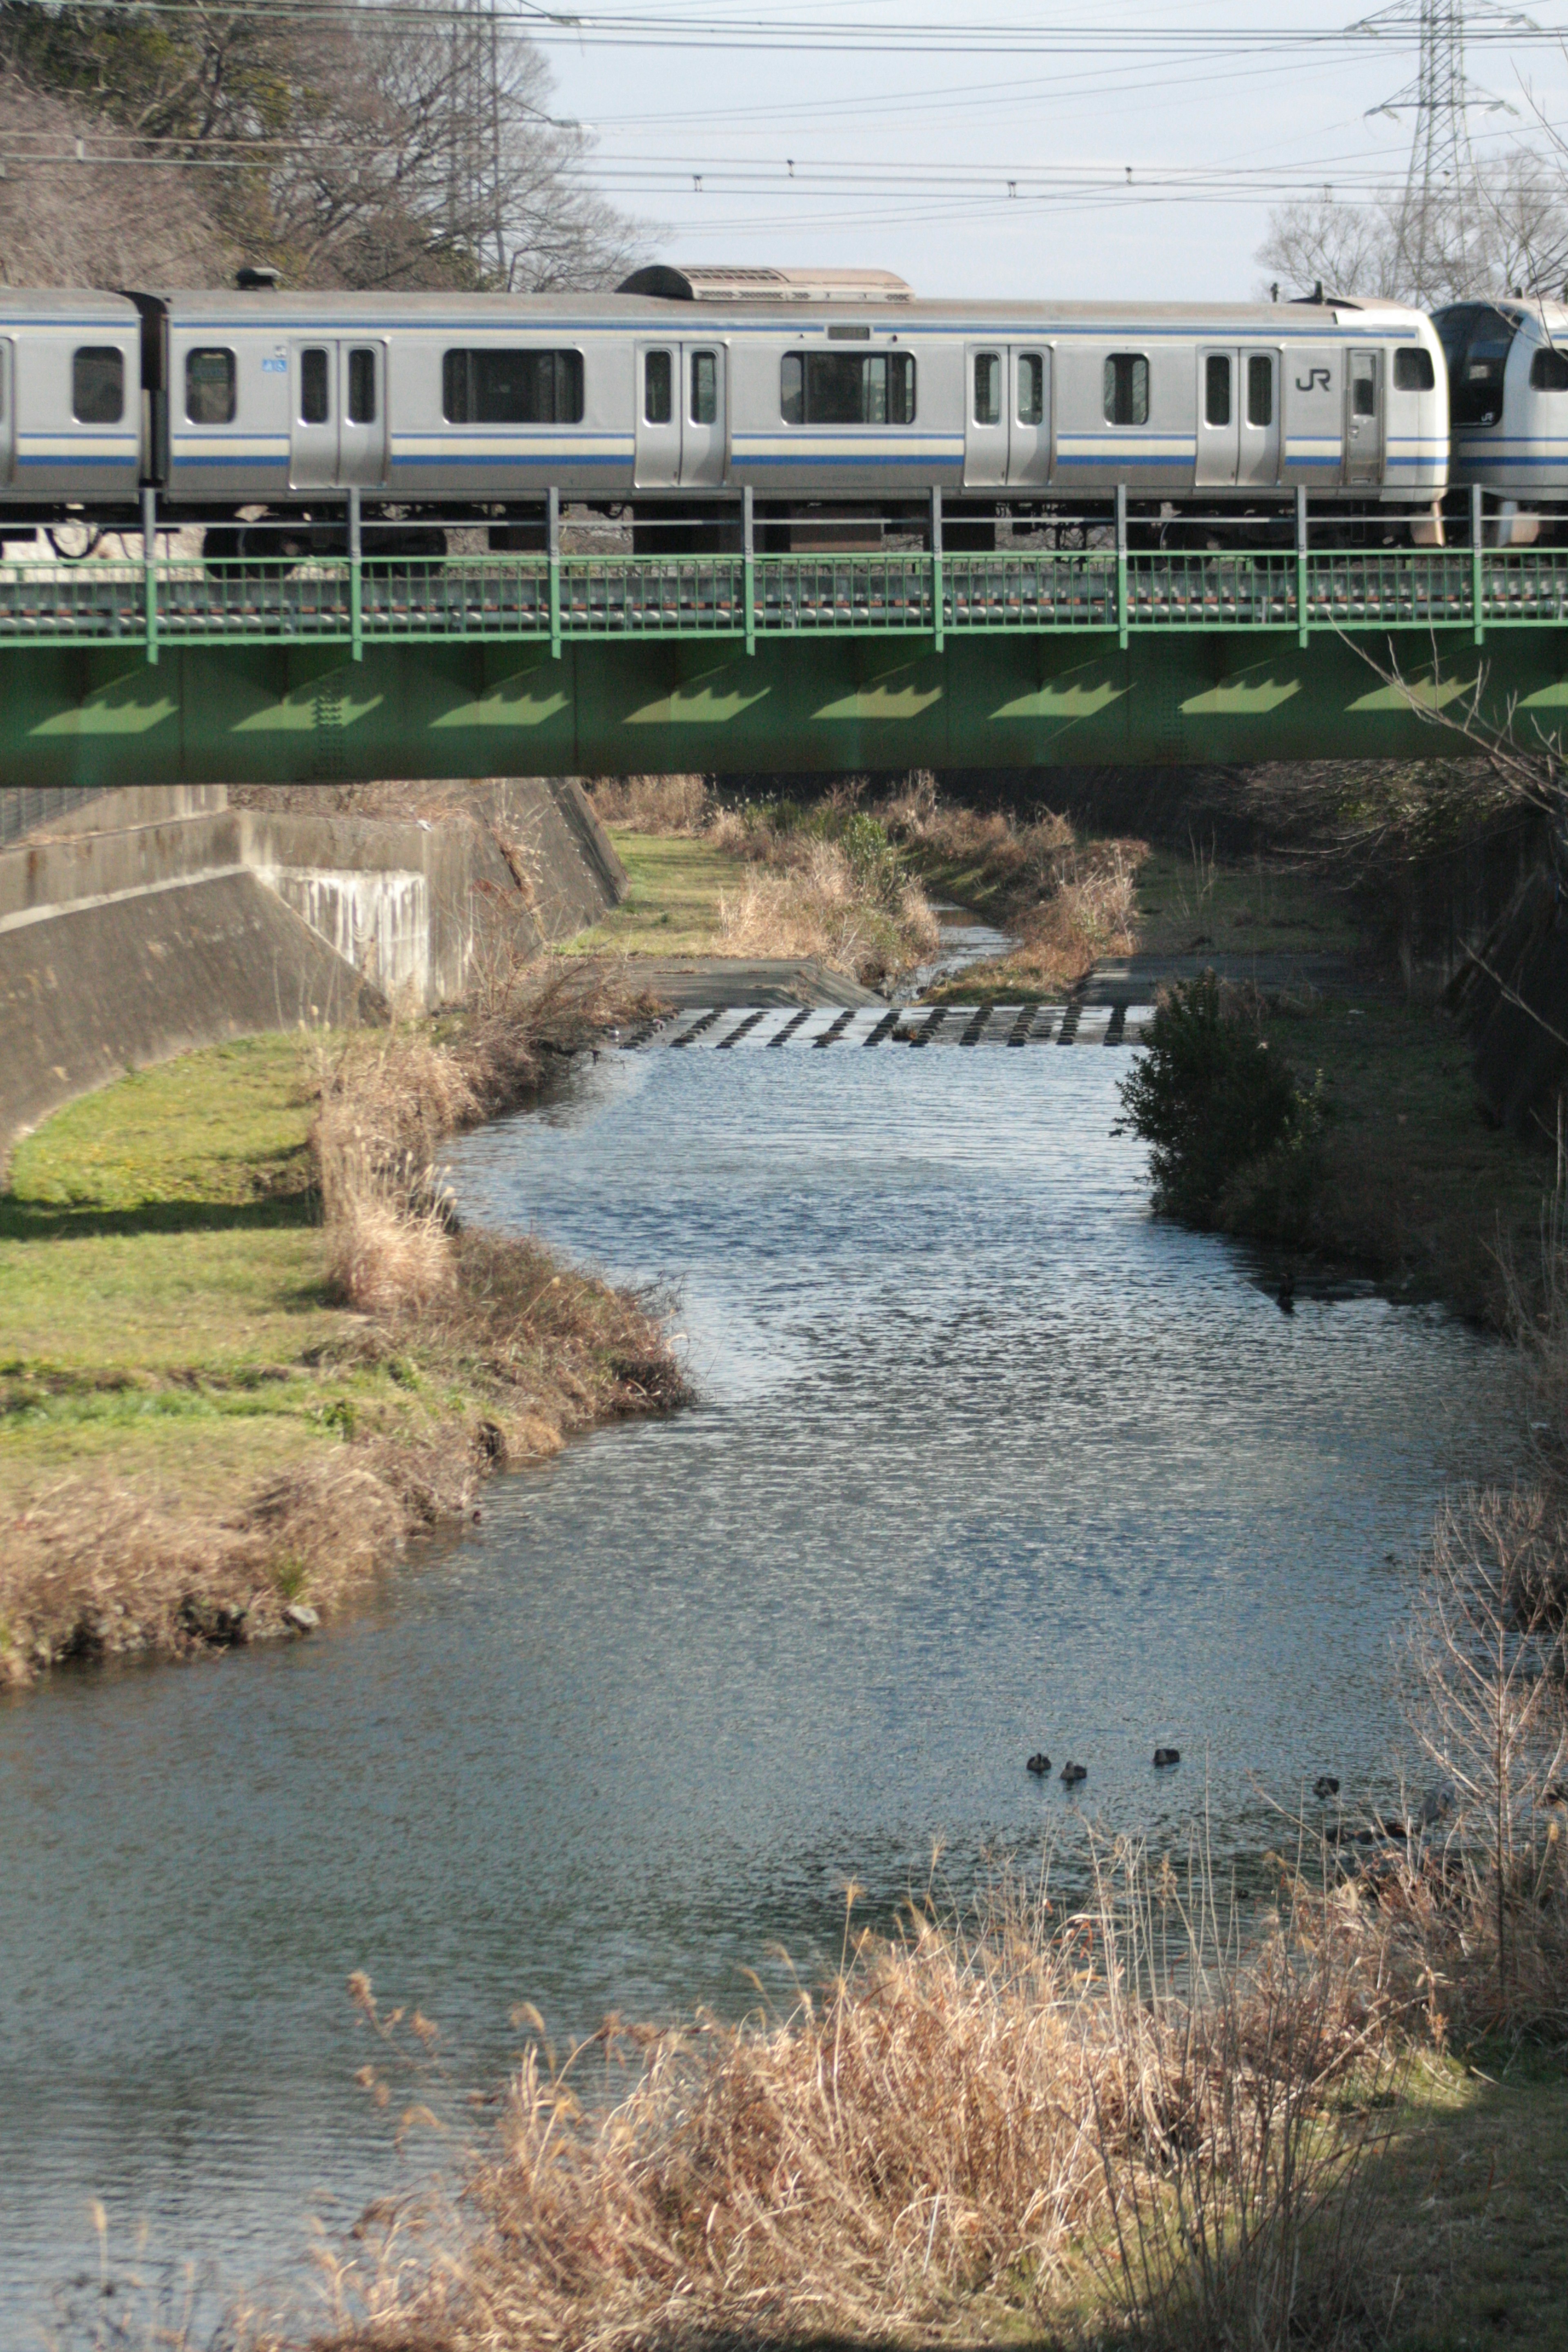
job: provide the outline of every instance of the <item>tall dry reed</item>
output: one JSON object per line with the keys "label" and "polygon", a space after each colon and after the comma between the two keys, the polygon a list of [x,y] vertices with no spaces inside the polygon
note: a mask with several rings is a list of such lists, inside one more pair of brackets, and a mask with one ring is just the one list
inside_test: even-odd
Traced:
{"label": "tall dry reed", "polygon": [[767,863],[748,875],[736,893],[721,896],[719,933],[725,950],[736,954],[816,958],[869,986],[887,980],[938,950],[940,928],[920,885],[899,875],[867,874],[837,842],[797,832],[773,835]]}
{"label": "tall dry reed", "polygon": [[1100,957],[1131,953],[1137,945],[1136,872],[1148,851],[1142,841],[1080,837],[1068,818],[1047,810],[1027,817],[1007,811],[984,812],[946,802],[929,772],[917,772],[877,812],[890,836],[928,868],[934,868],[958,894],[975,897],[986,911],[1017,929],[1018,944],[984,973],[1000,984],[1066,990],[1079,982]]}
{"label": "tall dry reed", "polygon": [[633,833],[672,835],[690,835],[703,833],[711,819],[713,806],[707,778],[700,773],[596,778],[587,784],[597,813],[604,823]]}
{"label": "tall dry reed", "polygon": [[[431,2352],[569,2345],[584,2352],[718,2341],[753,2344],[822,2336],[879,2343],[1068,2327],[1087,2304],[1113,2332],[1259,2352],[1331,2337],[1310,2330],[1357,2307],[1355,2198],[1370,2196],[1380,2108],[1342,2098],[1343,2084],[1382,2065],[1381,2020],[1352,1941],[1286,1916],[1250,1951],[1236,1947],[1195,1969],[1190,1939],[1214,1936],[1213,1885],[1183,1915],[1133,1848],[1105,1861],[1095,1896],[1075,1915],[1055,1908],[1047,1878],[1003,1884],[968,1923],[942,1919],[918,1903],[890,1937],[855,1931],[847,1897],[842,1963],[820,1990],[801,1990],[789,2014],[732,2025],[705,2014],[685,2031],[626,2028],[615,2019],[560,2067],[533,2039],[510,2086],[497,2146],[477,2158],[464,2195],[469,2228],[412,2263],[402,2213],[331,2262],[334,2345]],[[630,2088],[606,2104],[605,2077],[629,2069]]]}

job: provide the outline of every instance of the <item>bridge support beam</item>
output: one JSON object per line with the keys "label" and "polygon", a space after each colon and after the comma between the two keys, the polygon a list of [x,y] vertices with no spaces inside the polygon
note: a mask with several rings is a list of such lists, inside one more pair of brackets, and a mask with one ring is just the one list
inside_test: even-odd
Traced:
{"label": "bridge support beam", "polygon": [[0,709],[0,783],[24,786],[322,781],[455,775],[1118,765],[1427,756],[1455,746],[1429,724],[1434,708],[1462,709],[1478,691],[1483,714],[1552,734],[1568,723],[1568,630],[1490,631],[1483,649],[1466,627],[1353,636],[1280,632],[1136,633],[1124,652],[1115,635],[1002,630],[931,638],[839,635],[735,638],[530,642],[363,644],[360,660],[350,646],[182,646],[164,638],[156,667],[132,646],[7,646]]}

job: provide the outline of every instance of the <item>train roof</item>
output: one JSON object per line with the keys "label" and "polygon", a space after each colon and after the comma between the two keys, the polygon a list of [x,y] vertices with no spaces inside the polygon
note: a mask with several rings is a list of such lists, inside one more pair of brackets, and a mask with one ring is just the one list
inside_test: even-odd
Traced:
{"label": "train roof", "polygon": [[111,320],[118,325],[133,324],[138,317],[134,304],[126,296],[94,289],[20,288],[0,285],[0,316],[16,322],[94,320]]}
{"label": "train roof", "polygon": [[348,322],[469,326],[495,331],[521,322],[657,324],[662,331],[727,331],[738,324],[844,327],[846,313],[859,310],[863,322],[886,334],[921,324],[956,323],[995,333],[1012,323],[1035,331],[1051,327],[1134,331],[1141,328],[1220,330],[1276,336],[1327,322],[1346,326],[1413,325],[1424,315],[1406,306],[1384,302],[1195,303],[1051,301],[1037,299],[945,300],[910,298],[894,306],[886,297],[858,301],[844,298],[754,300],[730,294],[719,299],[616,292],[497,294],[423,291],[402,293],[218,289],[159,289],[153,295],[175,320],[209,320],[310,331],[332,316]]}
{"label": "train roof", "polygon": [[892,271],[865,268],[788,268],[739,265],[656,265],[633,272],[616,290],[623,294],[704,302],[871,302],[904,305],[915,300],[913,289]]}
{"label": "train roof", "polygon": [[1568,305],[1560,299],[1533,296],[1505,295],[1464,297],[1441,306],[1438,315],[1452,310],[1493,310],[1521,328],[1533,327],[1544,340],[1557,341],[1568,336]]}

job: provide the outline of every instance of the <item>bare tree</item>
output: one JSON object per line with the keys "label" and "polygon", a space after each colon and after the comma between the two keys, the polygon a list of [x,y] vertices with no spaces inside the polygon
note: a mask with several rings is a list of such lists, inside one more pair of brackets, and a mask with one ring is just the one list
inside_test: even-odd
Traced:
{"label": "bare tree", "polygon": [[16,286],[77,285],[112,289],[135,283],[198,284],[224,277],[233,266],[234,250],[203,201],[205,175],[174,163],[161,166],[76,159],[79,138],[90,154],[90,120],[79,108],[8,80],[0,81],[0,152],[5,165],[0,183],[0,281]]}
{"label": "bare tree", "polygon": [[1398,292],[1395,241],[1383,206],[1348,205],[1327,193],[1316,202],[1289,204],[1270,212],[1268,234],[1255,258],[1290,291],[1304,291],[1320,283],[1330,291],[1394,297]]}
{"label": "bare tree", "polygon": [[536,47],[488,18],[413,0],[394,13],[368,6],[299,16],[194,0],[176,16],[151,15],[130,1],[86,9],[63,0],[0,0],[0,52],[16,81],[70,107],[117,151],[127,184],[174,161],[203,180],[203,205],[229,247],[276,265],[297,286],[387,288],[429,286],[561,288],[614,282],[641,254],[639,233],[591,188],[586,135],[550,116],[550,68]]}
{"label": "bare tree", "polygon": [[1521,288],[1534,292],[1557,291],[1568,268],[1568,179],[1557,157],[1519,146],[1478,170],[1467,187],[1435,197],[1424,212],[1421,235],[1404,198],[1381,198],[1367,204],[1347,203],[1326,191],[1321,200],[1276,208],[1256,259],[1295,290],[1303,290],[1320,280],[1328,290],[1432,305]]}

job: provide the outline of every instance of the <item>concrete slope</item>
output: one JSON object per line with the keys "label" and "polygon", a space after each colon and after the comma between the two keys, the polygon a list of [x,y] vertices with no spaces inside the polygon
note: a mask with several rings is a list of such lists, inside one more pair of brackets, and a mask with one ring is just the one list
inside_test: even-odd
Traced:
{"label": "concrete slope", "polygon": [[385,1000],[252,873],[231,870],[0,924],[0,1150],[54,1108],[133,1066],[239,1036],[308,1024],[386,1018]]}

